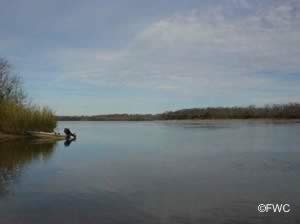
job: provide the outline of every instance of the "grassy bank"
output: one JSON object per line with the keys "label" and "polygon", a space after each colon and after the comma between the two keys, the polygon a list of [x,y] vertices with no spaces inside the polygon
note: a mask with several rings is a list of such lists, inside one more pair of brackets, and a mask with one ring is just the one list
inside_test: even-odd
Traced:
{"label": "grassy bank", "polygon": [[23,134],[27,131],[53,131],[56,126],[56,119],[53,112],[49,108],[45,107],[41,107],[25,105],[16,103],[11,101],[0,101],[0,132],[7,134]]}

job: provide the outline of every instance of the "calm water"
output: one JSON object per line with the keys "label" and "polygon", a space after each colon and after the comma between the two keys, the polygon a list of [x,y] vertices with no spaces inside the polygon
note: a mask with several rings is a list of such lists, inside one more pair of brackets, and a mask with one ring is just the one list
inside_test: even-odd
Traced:
{"label": "calm water", "polygon": [[[282,123],[217,121],[196,123],[188,122],[73,122],[58,123],[60,128],[68,127],[78,134],[78,139],[67,147],[61,142],[14,141],[0,144],[0,224],[71,223],[123,224],[147,223],[159,224],[224,223],[300,223],[300,123]],[[291,213],[258,213],[257,206],[261,203],[290,203]]]}

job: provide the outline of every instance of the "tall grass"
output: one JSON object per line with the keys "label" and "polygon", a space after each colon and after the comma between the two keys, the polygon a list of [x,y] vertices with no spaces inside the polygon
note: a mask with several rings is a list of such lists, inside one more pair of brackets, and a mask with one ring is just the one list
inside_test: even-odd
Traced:
{"label": "tall grass", "polygon": [[20,104],[10,101],[0,101],[0,132],[11,134],[22,134],[27,131],[45,131],[50,132],[54,130],[56,126],[56,119],[54,113],[47,107],[40,107],[32,105],[28,105]]}

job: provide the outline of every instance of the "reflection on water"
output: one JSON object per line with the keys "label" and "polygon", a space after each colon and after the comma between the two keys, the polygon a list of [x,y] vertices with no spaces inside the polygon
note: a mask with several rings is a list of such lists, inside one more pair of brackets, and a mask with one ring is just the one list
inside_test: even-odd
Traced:
{"label": "reflection on water", "polygon": [[72,138],[70,139],[71,138],[67,139],[64,141],[64,145],[67,147],[69,147],[70,146],[72,142],[76,141],[76,138]]}
{"label": "reflection on water", "polygon": [[49,159],[53,152],[56,144],[55,142],[28,141],[23,140],[23,141],[17,140],[19,141],[12,141],[4,142],[0,143],[0,197],[1,197],[8,193],[11,188],[12,184],[17,181],[18,178],[21,174],[23,169],[28,165],[34,160],[45,160]]}
{"label": "reflection on water", "polygon": [[[59,123],[61,129],[67,126],[79,133],[79,138],[66,148],[64,142],[52,143],[44,143],[24,142],[4,143],[0,145],[0,172],[1,180],[0,211],[0,224],[19,223],[23,224],[48,223],[61,223],[142,224],[146,223],[161,224],[236,223],[300,223],[300,178],[300,150],[300,123],[244,122],[239,121],[189,122],[77,122]],[[292,211],[288,214],[259,214],[256,207],[261,203],[290,203]]]}

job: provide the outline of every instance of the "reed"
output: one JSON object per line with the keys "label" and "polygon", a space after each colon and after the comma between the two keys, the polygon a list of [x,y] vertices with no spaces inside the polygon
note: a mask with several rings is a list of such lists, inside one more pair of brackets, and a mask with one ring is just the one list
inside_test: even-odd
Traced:
{"label": "reed", "polygon": [[47,107],[40,107],[26,103],[26,95],[23,89],[22,82],[19,76],[15,74],[12,70],[12,66],[5,59],[0,57],[0,132],[11,134],[22,134],[27,131],[53,131],[56,126],[56,119],[53,112]]}
{"label": "reed", "polygon": [[0,101],[0,132],[11,134],[22,134],[27,131],[45,131],[50,132],[54,130],[56,126],[56,119],[54,114],[52,110],[47,107],[41,107],[33,105],[27,105],[21,104],[11,101]]}

